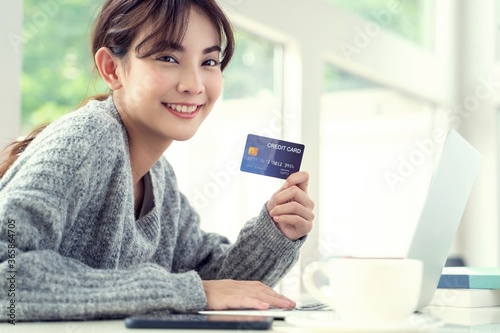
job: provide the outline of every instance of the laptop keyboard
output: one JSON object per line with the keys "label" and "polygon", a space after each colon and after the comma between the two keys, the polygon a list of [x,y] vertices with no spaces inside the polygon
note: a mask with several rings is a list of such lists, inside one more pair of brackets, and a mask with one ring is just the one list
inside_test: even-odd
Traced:
{"label": "laptop keyboard", "polygon": [[294,308],[285,309],[273,308],[272,307],[273,310],[292,311],[329,311],[333,309],[328,305],[324,303],[320,302],[309,302],[311,303],[306,303],[299,305]]}
{"label": "laptop keyboard", "polygon": [[306,303],[296,307],[295,309],[297,310],[304,311],[326,310],[331,310],[331,307],[328,305],[324,303],[320,302],[314,302],[310,303]]}

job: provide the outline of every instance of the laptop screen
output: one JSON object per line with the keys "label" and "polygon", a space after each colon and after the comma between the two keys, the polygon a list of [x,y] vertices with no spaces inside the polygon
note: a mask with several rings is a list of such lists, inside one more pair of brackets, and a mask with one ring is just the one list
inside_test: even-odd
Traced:
{"label": "laptop screen", "polygon": [[443,146],[439,160],[434,172],[423,208],[407,256],[409,258],[422,260],[424,264],[424,270],[422,284],[422,290],[418,308],[425,307],[430,303],[436,288],[452,244],[480,166],[480,153],[455,131],[451,130],[448,134]]}

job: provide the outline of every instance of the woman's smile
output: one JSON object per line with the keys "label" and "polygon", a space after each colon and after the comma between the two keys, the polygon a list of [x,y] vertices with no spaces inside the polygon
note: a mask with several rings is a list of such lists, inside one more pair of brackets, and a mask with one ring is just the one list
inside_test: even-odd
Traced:
{"label": "woman's smile", "polygon": [[187,119],[191,119],[196,117],[201,109],[203,105],[194,104],[174,103],[162,103],[163,106],[171,113],[176,116],[180,118]]}

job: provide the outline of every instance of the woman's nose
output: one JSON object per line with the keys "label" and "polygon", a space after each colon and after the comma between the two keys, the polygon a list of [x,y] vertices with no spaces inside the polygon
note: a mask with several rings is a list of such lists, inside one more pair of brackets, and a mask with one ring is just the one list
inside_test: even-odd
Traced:
{"label": "woman's nose", "polygon": [[183,70],[179,78],[178,87],[178,91],[182,93],[188,93],[194,95],[202,93],[204,90],[204,85],[202,81],[201,74],[197,69],[192,68],[188,68]]}

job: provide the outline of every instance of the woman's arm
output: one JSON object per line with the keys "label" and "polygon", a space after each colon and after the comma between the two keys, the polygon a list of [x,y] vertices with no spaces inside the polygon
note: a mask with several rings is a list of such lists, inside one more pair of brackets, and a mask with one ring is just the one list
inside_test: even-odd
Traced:
{"label": "woman's arm", "polygon": [[225,237],[214,233],[205,233],[198,227],[199,219],[198,215],[189,205],[184,198],[180,209],[183,223],[179,231],[180,235],[174,256],[174,271],[183,271],[196,270],[202,279],[209,309],[246,308],[265,309],[271,306],[283,308],[295,307],[295,302],[276,292],[271,288],[289,271],[297,260],[299,255],[299,250],[304,240],[291,241],[282,234],[275,225],[264,206],[258,216],[248,222],[241,231],[236,242],[232,246]]}
{"label": "woman's arm", "polygon": [[304,239],[293,241],[286,238],[275,225],[264,206],[258,216],[247,222],[241,231],[236,242],[232,246],[226,238],[214,233],[205,233],[199,227],[199,217],[188,205],[187,201],[183,199],[181,209],[181,221],[185,221],[179,231],[180,239],[174,256],[176,260],[176,269],[181,271],[196,268],[203,280],[222,279],[249,280],[257,280],[273,287],[283,275],[284,276],[298,259],[299,251]]}
{"label": "woman's arm", "polygon": [[[89,267],[76,260],[62,256],[51,250],[32,250],[24,253],[16,248],[15,257],[6,258],[4,254],[0,260],[0,273],[2,277],[0,287],[3,292],[2,304],[6,306],[12,304],[11,308],[0,312],[0,321],[16,321],[96,319],[122,318],[128,315],[167,309],[179,311],[191,311],[206,308],[206,300],[199,276],[193,271],[180,274],[171,274],[158,265],[149,263],[140,264],[128,269],[97,269]],[[7,250],[7,243],[2,240],[0,246]],[[1,227],[1,232],[5,235],[5,229]]]}
{"label": "woman's arm", "polygon": [[[110,204],[126,203],[120,184],[114,182],[124,160],[116,157],[125,154],[114,145],[120,140],[121,132],[107,120],[103,121],[87,114],[74,121],[56,122],[35,140],[0,181],[0,277],[1,303],[5,311],[0,311],[0,320],[59,320],[111,318],[162,309],[174,309],[180,311],[203,309],[207,304],[200,277],[195,271],[172,273],[158,264],[148,263],[149,257],[134,255],[135,263],[126,262],[125,255],[132,257],[130,250],[125,254],[123,249],[132,242],[133,235],[124,232],[125,226],[116,215],[127,214],[122,208],[105,213]],[[87,117],[94,119],[87,124]],[[12,309],[6,310],[7,302]]]}
{"label": "woman's arm", "polygon": [[[205,292],[207,296],[208,307],[221,309],[241,307],[263,309],[270,306],[283,307],[293,307],[296,303],[275,292],[272,288],[292,267],[299,257],[299,249],[305,240],[305,236],[295,241],[288,239],[279,229],[268,213],[266,206],[263,206],[258,216],[247,222],[241,231],[237,240],[234,244],[230,244],[226,237],[213,233],[205,233],[200,228],[200,218],[183,194],[178,191],[174,173],[167,162],[165,177],[168,181],[168,188],[171,192],[166,195],[163,205],[167,207],[179,207],[174,209],[168,209],[169,212],[175,211],[174,217],[177,221],[179,234],[174,255],[173,270],[182,272],[195,269],[204,281]],[[169,231],[167,227],[166,234],[161,237],[167,239]],[[172,198],[177,198],[174,203]]]}

